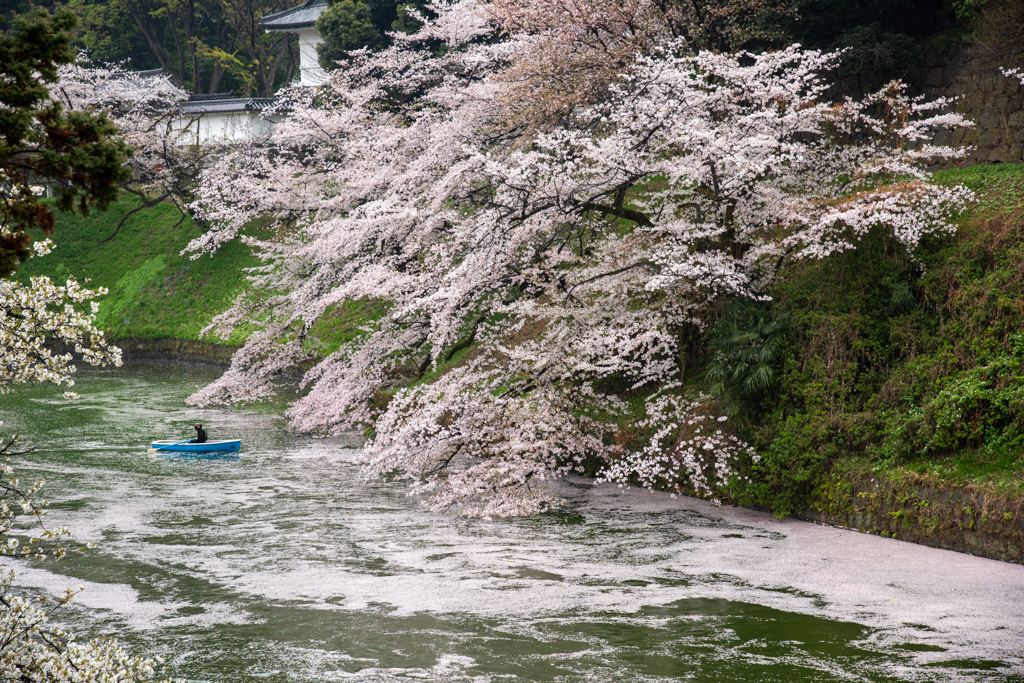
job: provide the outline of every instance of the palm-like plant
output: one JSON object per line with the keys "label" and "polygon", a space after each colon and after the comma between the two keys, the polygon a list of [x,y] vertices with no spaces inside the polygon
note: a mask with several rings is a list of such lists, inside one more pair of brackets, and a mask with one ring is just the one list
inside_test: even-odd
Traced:
{"label": "palm-like plant", "polygon": [[748,398],[770,388],[776,374],[771,364],[777,359],[788,329],[789,317],[788,312],[774,317],[771,311],[755,302],[742,303],[733,315],[719,321],[712,329],[708,338],[708,346],[713,354],[705,375],[711,383],[710,389],[713,395],[722,396],[728,393],[735,393],[737,398]]}

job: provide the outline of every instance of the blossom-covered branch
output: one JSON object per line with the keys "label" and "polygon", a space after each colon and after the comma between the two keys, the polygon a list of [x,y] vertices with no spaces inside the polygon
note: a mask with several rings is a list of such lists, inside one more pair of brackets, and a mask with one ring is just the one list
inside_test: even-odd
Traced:
{"label": "blossom-covered branch", "polygon": [[[107,292],[104,288],[93,290],[85,289],[72,277],[63,285],[57,285],[46,277],[32,277],[29,286],[11,279],[0,279],[0,394],[11,392],[13,385],[29,382],[49,382],[70,387],[74,385],[72,375],[75,371],[72,352],[80,354],[83,361],[94,365],[121,364],[121,350],[105,342],[103,331],[94,326],[97,304],[93,299]],[[66,398],[75,398],[75,393],[67,392]]]}
{"label": "blossom-covered branch", "polygon": [[[797,259],[818,259],[856,247],[866,231],[887,230],[911,253],[925,236],[948,234],[971,193],[930,183],[924,165],[960,152],[928,144],[935,128],[967,124],[937,104],[910,98],[897,82],[863,101],[827,102],[824,74],[838,58],[796,46],[757,55],[695,52],[686,38],[656,35],[644,50],[628,53],[600,96],[564,110],[555,124],[545,103],[516,102],[513,74],[535,68],[538,33],[524,14],[516,34],[503,34],[517,8],[437,0],[419,33],[397,37],[388,50],[359,55],[321,90],[292,92],[288,116],[273,136],[227,154],[206,172],[196,210],[212,228],[190,246],[198,256],[237,236],[254,217],[277,219],[270,238],[246,238],[265,261],[251,276],[252,291],[210,328],[222,333],[243,322],[260,326],[220,380],[191,397],[194,403],[258,399],[272,393],[274,377],[311,356],[310,330],[343,301],[387,301],[387,314],[305,374],[307,393],[287,413],[298,430],[331,432],[369,425],[373,435],[362,454],[370,471],[407,475],[434,503],[476,514],[524,513],[553,503],[536,483],[549,473],[603,469],[610,478],[647,483],[670,471],[691,490],[708,492],[728,481],[728,464],[748,452],[724,424],[680,439],[698,416],[720,417],[707,397],[684,398],[655,391],[683,378],[686,335],[706,329],[725,297],[764,299],[780,268]],[[615,430],[638,396],[646,396],[645,419],[664,418],[646,445],[625,447]]]}

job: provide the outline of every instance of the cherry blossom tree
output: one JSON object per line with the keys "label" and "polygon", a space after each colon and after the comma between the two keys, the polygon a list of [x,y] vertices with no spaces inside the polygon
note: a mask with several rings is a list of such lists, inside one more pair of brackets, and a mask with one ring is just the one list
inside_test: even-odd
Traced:
{"label": "cherry blossom tree", "polygon": [[702,50],[737,51],[754,42],[770,40],[774,37],[766,28],[772,21],[791,14],[790,3],[772,0],[589,0],[495,0],[487,7],[498,28],[530,47],[520,51],[513,65],[496,77],[505,83],[504,104],[519,125],[530,127],[547,125],[580,107],[602,100],[607,94],[609,86],[628,69],[637,55],[651,55],[668,41],[675,41],[675,48],[695,54]]}
{"label": "cherry blossom tree", "polygon": [[[959,116],[909,96],[898,82],[863,101],[826,102],[824,74],[837,57],[793,46],[764,54],[697,52],[685,37],[655,36],[644,50],[631,53],[597,99],[564,111],[556,125],[523,125],[524,104],[510,105],[510,75],[538,61],[536,33],[502,34],[515,8],[436,0],[418,32],[377,53],[361,52],[320,91],[293,91],[284,103],[290,113],[272,138],[231,151],[206,171],[197,211],[212,228],[190,246],[197,257],[240,235],[241,227],[256,217],[277,219],[271,238],[244,237],[265,260],[251,275],[252,290],[209,328],[224,334],[240,323],[259,326],[223,377],[191,398],[194,404],[260,399],[273,393],[273,378],[314,356],[310,329],[341,302],[371,299],[388,302],[388,312],[341,349],[316,362],[302,382],[308,391],[287,413],[295,429],[329,433],[365,426],[370,436],[361,456],[370,472],[408,477],[433,505],[479,515],[529,513],[558,503],[538,482],[563,472],[601,470],[606,478],[652,485],[675,476],[680,489],[714,495],[727,486],[736,466],[757,456],[737,438],[710,397],[684,396],[684,337],[707,328],[725,297],[764,299],[775,277],[789,263],[853,249],[870,230],[887,230],[911,254],[925,236],[953,232],[953,220],[972,197],[966,189],[932,185],[923,166],[959,152],[929,145],[935,128],[965,124]],[[646,445],[627,444],[615,425],[635,418],[639,399]],[[536,116],[546,118],[552,110],[541,102]]]}
{"label": "cherry blossom tree", "polygon": [[110,241],[133,214],[165,202],[174,203],[181,213],[181,221],[188,217],[187,204],[194,199],[195,185],[207,159],[219,151],[217,144],[193,145],[195,119],[182,114],[177,104],[187,99],[188,94],[173,84],[168,76],[153,76],[127,70],[124,64],[91,63],[87,54],[81,53],[77,62],[60,66],[57,80],[51,89],[52,97],[68,110],[101,114],[116,127],[120,140],[131,146],[133,154],[126,164],[131,173],[120,185],[121,190],[137,197],[140,201],[138,205],[124,214],[111,235],[102,241]]}

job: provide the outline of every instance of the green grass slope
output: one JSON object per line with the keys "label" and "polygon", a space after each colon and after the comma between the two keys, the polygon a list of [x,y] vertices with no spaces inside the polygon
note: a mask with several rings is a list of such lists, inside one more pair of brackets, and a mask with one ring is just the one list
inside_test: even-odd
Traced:
{"label": "green grass slope", "polygon": [[[61,283],[70,275],[94,288],[100,286],[108,288],[109,294],[100,298],[97,324],[110,338],[175,339],[224,343],[218,338],[199,335],[217,314],[227,310],[246,286],[246,269],[259,264],[247,246],[236,240],[226,244],[213,255],[194,259],[179,252],[201,232],[191,219],[182,220],[178,210],[166,203],[134,213],[114,235],[120,218],[139,205],[139,199],[126,194],[108,212],[94,212],[87,217],[58,213],[54,252],[44,257],[32,258],[21,266],[17,278],[45,275]],[[310,330],[306,348],[322,357],[365,334],[365,328],[384,315],[388,307],[386,301],[345,301],[328,311]],[[238,328],[227,343],[237,345],[243,343],[250,329]]]}
{"label": "green grass slope", "polygon": [[[190,219],[180,220],[180,214],[172,205],[164,204],[133,214],[111,240],[118,221],[139,203],[135,197],[125,196],[107,212],[94,212],[88,217],[58,214],[55,241],[56,247],[51,254],[24,262],[18,273],[19,278],[45,274],[57,281],[64,281],[70,274],[82,282],[88,279],[90,286],[107,286],[110,294],[100,299],[97,325],[113,338],[145,337],[199,340],[201,329],[217,314],[227,309],[245,286],[245,268],[258,264],[247,247],[237,242],[229,243],[212,257],[206,256],[193,260],[179,253],[200,231]],[[237,344],[244,340],[239,332],[230,341]]]}

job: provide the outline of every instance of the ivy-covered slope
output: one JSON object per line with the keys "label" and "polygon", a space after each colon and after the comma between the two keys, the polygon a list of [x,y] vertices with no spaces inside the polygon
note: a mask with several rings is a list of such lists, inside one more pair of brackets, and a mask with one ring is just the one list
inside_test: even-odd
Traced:
{"label": "ivy-covered slope", "polygon": [[[767,388],[745,390],[734,381],[726,386],[732,412],[740,418],[744,434],[763,456],[750,480],[733,491],[736,502],[767,508],[781,514],[795,513],[820,502],[828,475],[839,472],[915,481],[927,485],[970,487],[1013,496],[1024,495],[1024,166],[989,166],[938,173],[938,182],[964,183],[980,194],[980,203],[964,218],[957,236],[929,242],[913,259],[883,236],[873,236],[857,250],[825,260],[792,265],[777,282],[771,304],[739,306],[729,312],[729,317],[740,330],[779,320],[786,332],[769,362],[773,379]],[[705,358],[727,359],[738,351],[708,335]]]}

